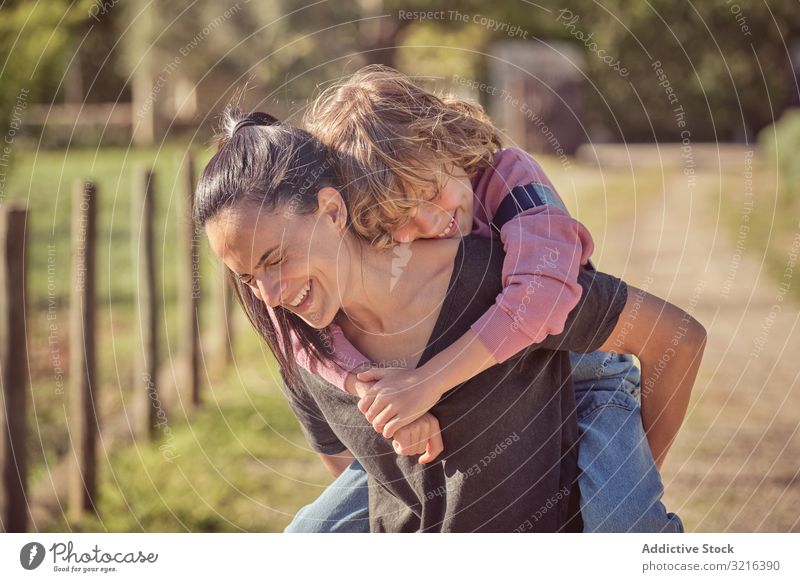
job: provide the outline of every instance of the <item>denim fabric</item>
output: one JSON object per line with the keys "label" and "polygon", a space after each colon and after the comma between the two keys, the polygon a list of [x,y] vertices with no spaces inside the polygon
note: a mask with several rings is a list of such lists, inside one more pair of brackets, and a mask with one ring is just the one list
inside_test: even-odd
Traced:
{"label": "denim fabric", "polygon": [[572,368],[572,375],[576,393],[592,389],[614,390],[621,389],[640,401],[640,371],[634,362],[633,356],[625,354],[616,354],[605,352],[596,351],[591,353],[584,354],[571,352],[570,357]]}
{"label": "denim fabric", "polygon": [[[588,354],[570,354],[576,393],[578,425],[581,434],[578,455],[580,470],[581,510],[585,532],[683,532],[683,525],[675,514],[667,512],[660,501],[663,491],[660,475],[654,463],[642,426],[639,402],[640,373],[631,356],[595,352]],[[294,533],[369,532],[368,511],[368,489],[366,472],[356,460],[315,502],[301,509],[285,531]]]}
{"label": "denim fabric", "polygon": [[367,473],[358,461],[354,461],[321,495],[317,500],[299,510],[292,522],[284,529],[285,533],[369,533],[368,492]]}
{"label": "denim fabric", "polygon": [[667,512],[661,500],[664,491],[659,472],[656,467],[641,423],[640,394],[640,373],[631,356],[595,352],[590,354],[571,354],[576,395],[578,424],[580,433],[578,461],[581,472],[579,483],[581,494],[581,510],[585,532],[683,532],[683,525],[677,515]]}

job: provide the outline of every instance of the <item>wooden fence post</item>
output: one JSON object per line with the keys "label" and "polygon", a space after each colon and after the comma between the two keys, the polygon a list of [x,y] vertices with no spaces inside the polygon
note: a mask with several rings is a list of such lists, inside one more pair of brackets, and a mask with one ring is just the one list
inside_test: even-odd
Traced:
{"label": "wooden fence post", "polygon": [[180,296],[178,302],[181,314],[181,338],[185,343],[183,347],[185,393],[185,401],[191,406],[200,405],[200,339],[199,335],[201,282],[200,275],[200,247],[199,234],[192,219],[192,203],[195,185],[194,178],[194,166],[191,154],[187,154],[182,162],[181,173],[185,193],[179,189],[180,200],[178,218],[179,226],[179,252],[182,257],[183,274],[179,279],[184,284],[179,287]]}
{"label": "wooden fence post", "polygon": [[70,307],[70,367],[69,430],[74,456],[74,461],[70,471],[68,501],[70,519],[79,519],[85,510],[96,512],[97,473],[96,468],[96,445],[99,428],[99,420],[96,392],[96,267],[97,188],[93,183],[79,181],[74,184],[72,199],[72,224],[71,231],[72,277]]}
{"label": "wooden fence post", "polygon": [[26,233],[27,211],[23,206],[10,205],[0,211],[0,314],[0,386],[2,394],[2,406],[0,413],[0,462],[2,468],[2,481],[0,485],[0,530],[7,532],[25,532],[28,524],[26,435],[27,364],[25,317],[26,295]]}
{"label": "wooden fence post", "polygon": [[137,181],[134,187],[133,198],[134,209],[132,215],[133,220],[132,235],[136,241],[134,259],[137,271],[136,284],[137,316],[140,344],[137,351],[135,385],[143,387],[141,397],[145,399],[145,409],[143,431],[148,438],[152,439],[156,438],[156,429],[165,417],[157,385],[158,361],[158,303],[156,293],[156,272],[154,247],[155,193],[155,174],[151,168],[139,169],[136,175]]}

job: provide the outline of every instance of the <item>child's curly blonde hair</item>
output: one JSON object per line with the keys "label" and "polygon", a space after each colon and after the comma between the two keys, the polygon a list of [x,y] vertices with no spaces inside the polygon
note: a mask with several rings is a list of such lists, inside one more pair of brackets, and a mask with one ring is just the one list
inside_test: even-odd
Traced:
{"label": "child's curly blonde hair", "polygon": [[324,90],[306,112],[305,123],[307,129],[337,154],[342,181],[346,185],[352,223],[356,232],[376,246],[386,248],[395,244],[391,233],[409,222],[421,200],[430,200],[438,196],[442,169],[463,168],[470,178],[490,164],[496,151],[502,147],[499,133],[481,106],[450,96],[438,96],[415,85],[409,77],[389,67],[372,65],[361,69],[347,79]]}

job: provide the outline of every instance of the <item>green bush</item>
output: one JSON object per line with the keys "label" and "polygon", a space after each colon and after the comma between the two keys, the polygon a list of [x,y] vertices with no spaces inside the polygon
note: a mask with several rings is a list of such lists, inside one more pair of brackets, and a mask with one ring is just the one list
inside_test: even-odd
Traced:
{"label": "green bush", "polygon": [[760,132],[758,138],[759,148],[763,156],[767,159],[777,163],[780,185],[781,197],[785,199],[796,199],[800,190],[798,183],[800,179],[800,166],[797,162],[797,153],[800,149],[800,109],[790,109],[775,123],[769,126]]}

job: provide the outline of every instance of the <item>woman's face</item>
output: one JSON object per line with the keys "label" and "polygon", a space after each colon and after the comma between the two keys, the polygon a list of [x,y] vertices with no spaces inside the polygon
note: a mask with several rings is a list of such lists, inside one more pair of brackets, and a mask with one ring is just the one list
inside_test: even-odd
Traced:
{"label": "woman's face", "polygon": [[395,241],[402,243],[409,243],[420,238],[449,238],[465,236],[471,232],[473,220],[473,192],[470,181],[463,169],[455,167],[444,175],[445,180],[438,196],[432,200],[422,202],[409,222],[392,233]]}
{"label": "woman's face", "polygon": [[339,193],[334,188],[324,188],[318,192],[319,208],[314,214],[299,215],[287,210],[289,205],[268,213],[251,204],[225,210],[207,223],[205,228],[212,250],[252,291],[260,300],[271,307],[282,307],[296,314],[314,328],[322,329],[331,323],[342,305],[340,290],[347,289],[350,253],[345,243],[346,209]]}

